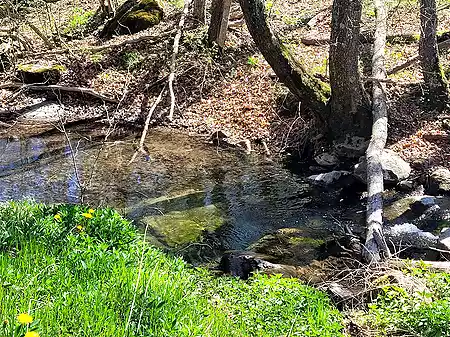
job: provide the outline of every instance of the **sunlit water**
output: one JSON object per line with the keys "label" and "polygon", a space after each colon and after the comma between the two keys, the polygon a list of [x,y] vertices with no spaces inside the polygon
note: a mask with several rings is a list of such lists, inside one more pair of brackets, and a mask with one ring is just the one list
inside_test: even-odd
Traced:
{"label": "sunlit water", "polygon": [[[192,209],[204,210],[204,206],[212,207],[225,219],[222,225],[203,233],[203,244],[198,244],[199,250],[207,246],[214,250],[243,249],[264,235],[280,228],[293,227],[313,230],[336,226],[334,215],[338,211],[335,206],[327,208],[327,203],[305,183],[303,178],[288,171],[279,164],[259,155],[248,155],[236,149],[221,149],[206,143],[203,139],[172,131],[151,130],[145,142],[149,156],[139,154],[134,162],[129,162],[135,151],[138,135],[129,135],[118,140],[111,138],[106,142],[99,132],[79,131],[69,131],[70,146],[63,133],[56,132],[46,135],[9,139],[0,139],[0,201],[29,199],[53,203],[78,203],[82,201],[92,206],[110,206],[118,208],[127,216],[142,226],[142,220],[151,216]],[[161,233],[166,233],[150,223],[148,230],[158,244],[167,246],[168,242]],[[181,227],[186,225],[176,215]],[[195,220],[196,214],[189,213]]]}

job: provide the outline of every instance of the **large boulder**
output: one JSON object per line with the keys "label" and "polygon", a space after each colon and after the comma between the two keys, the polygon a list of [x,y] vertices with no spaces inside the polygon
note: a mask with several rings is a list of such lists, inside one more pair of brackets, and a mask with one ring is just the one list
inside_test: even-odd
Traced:
{"label": "large boulder", "polygon": [[450,170],[449,170],[445,168],[438,168],[432,172],[429,178],[429,193],[432,194],[445,194],[450,195]]}
{"label": "large boulder", "polygon": [[[395,184],[402,180],[404,180],[408,178],[411,172],[411,168],[409,164],[401,158],[398,154],[393,151],[388,149],[384,149],[381,158],[381,162],[383,173],[384,181],[387,183]],[[366,171],[367,167],[366,158],[361,156],[360,162],[355,166],[354,175],[360,180],[365,183],[367,183]]]}
{"label": "large boulder", "polygon": [[108,21],[100,34],[100,37],[110,37],[115,34],[121,35],[126,34],[133,34],[159,24],[163,17],[164,12],[157,0],[127,0],[117,11],[115,17]]}

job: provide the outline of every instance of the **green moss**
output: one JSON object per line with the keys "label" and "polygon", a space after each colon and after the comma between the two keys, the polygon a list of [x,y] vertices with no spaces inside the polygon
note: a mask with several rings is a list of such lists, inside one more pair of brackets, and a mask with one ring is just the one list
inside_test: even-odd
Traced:
{"label": "green moss", "polygon": [[293,245],[305,245],[317,248],[324,244],[325,242],[324,240],[311,238],[307,237],[292,237],[290,238],[289,239],[289,243]]}
{"label": "green moss", "polygon": [[205,231],[209,232],[219,228],[225,221],[220,211],[213,205],[208,205],[210,206],[199,207],[181,211],[173,211],[161,216],[153,216],[145,217],[142,221],[156,232],[163,237],[164,241],[170,246],[176,246],[185,244],[191,242],[199,241]]}
{"label": "green moss", "polygon": [[139,10],[134,12],[133,12],[128,15],[128,18],[132,20],[140,20],[145,21],[152,25],[156,25],[160,22],[162,17],[162,13],[161,12],[157,10],[153,10],[149,12],[145,10]]}
{"label": "green moss", "polygon": [[63,65],[41,66],[43,65],[33,64],[20,64],[16,67],[19,71],[35,73],[41,73],[53,71],[63,72],[67,70]]}

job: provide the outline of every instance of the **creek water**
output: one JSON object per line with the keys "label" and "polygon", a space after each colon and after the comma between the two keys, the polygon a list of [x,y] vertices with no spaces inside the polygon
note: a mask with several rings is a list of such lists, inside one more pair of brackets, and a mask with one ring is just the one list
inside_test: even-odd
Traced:
{"label": "creek water", "polygon": [[68,137],[56,130],[37,135],[21,136],[0,139],[0,201],[31,199],[49,203],[86,203],[93,207],[104,206],[115,207],[141,227],[147,227],[147,233],[155,244],[174,249],[184,249],[189,246],[198,254],[244,249],[264,235],[280,228],[302,228],[311,233],[335,228],[337,224],[336,217],[342,218],[342,211],[355,214],[355,207],[338,206],[325,196],[310,187],[302,176],[291,172],[278,163],[260,155],[248,155],[237,149],[223,149],[207,143],[202,138],[190,136],[185,133],[165,130],[150,130],[145,143],[149,156],[139,155],[130,163],[135,150],[139,135],[130,133],[112,137],[105,141],[101,131],[81,127],[68,130]]}

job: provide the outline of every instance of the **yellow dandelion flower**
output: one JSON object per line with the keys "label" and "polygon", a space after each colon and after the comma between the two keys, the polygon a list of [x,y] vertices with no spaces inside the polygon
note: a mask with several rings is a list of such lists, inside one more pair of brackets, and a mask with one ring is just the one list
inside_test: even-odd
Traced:
{"label": "yellow dandelion flower", "polygon": [[33,320],[32,316],[26,313],[22,313],[17,316],[17,320],[18,320],[20,324],[26,325],[31,323]]}
{"label": "yellow dandelion flower", "polygon": [[84,228],[82,227],[84,226],[79,225],[75,227],[77,228],[76,229],[81,232],[81,230],[82,232]]}
{"label": "yellow dandelion flower", "polygon": [[40,336],[38,332],[34,331],[28,331],[25,335],[24,337],[38,337]]}
{"label": "yellow dandelion flower", "polygon": [[61,216],[58,212],[54,217],[55,220],[57,221],[61,221]]}
{"label": "yellow dandelion flower", "polygon": [[90,213],[82,213],[81,215],[86,218],[89,219],[93,218],[93,215]]}
{"label": "yellow dandelion flower", "polygon": [[88,213],[92,214],[96,211],[95,210],[91,208],[91,209],[88,210]]}

